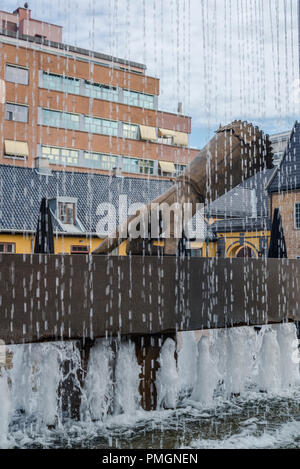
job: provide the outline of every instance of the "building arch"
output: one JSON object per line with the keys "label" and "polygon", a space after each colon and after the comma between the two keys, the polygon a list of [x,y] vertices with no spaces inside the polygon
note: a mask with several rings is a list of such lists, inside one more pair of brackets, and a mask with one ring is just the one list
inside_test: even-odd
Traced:
{"label": "building arch", "polygon": [[240,241],[233,242],[227,249],[226,253],[226,257],[234,258],[241,257],[247,257],[258,258],[259,254],[257,249],[255,245],[248,241],[245,241],[241,246]]}

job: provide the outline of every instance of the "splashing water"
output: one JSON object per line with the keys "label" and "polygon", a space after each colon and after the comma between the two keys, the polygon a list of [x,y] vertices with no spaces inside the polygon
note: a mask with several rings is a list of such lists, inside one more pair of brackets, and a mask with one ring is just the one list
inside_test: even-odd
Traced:
{"label": "splashing water", "polygon": [[281,378],[282,388],[288,388],[295,385],[299,380],[299,365],[298,346],[298,342],[296,330],[294,324],[281,324],[276,327],[277,331],[277,339],[279,344],[280,350],[280,364]]}
{"label": "splashing water", "polygon": [[112,410],[113,402],[113,369],[112,364],[114,356],[113,352],[107,341],[97,340],[91,351],[84,389],[84,397],[81,406],[81,412],[82,420],[100,421],[104,421]]}
{"label": "splashing water", "polygon": [[209,338],[203,335],[200,340],[198,346],[198,359],[197,376],[197,380],[194,386],[192,395],[191,399],[202,403],[208,405],[212,403],[213,399],[214,391],[216,387],[218,377],[215,365],[211,357],[210,349]]}
{"label": "splashing water", "polygon": [[276,335],[276,331],[269,328],[263,332],[263,338],[261,347],[258,358],[259,362],[259,366],[258,383],[260,390],[268,392],[275,393],[279,391],[281,387],[281,383],[280,368],[281,364],[280,357],[280,350]]}
{"label": "splashing water", "polygon": [[246,384],[246,381],[250,374],[253,367],[253,357],[254,353],[253,348],[255,333],[252,328],[238,328],[226,333],[226,343],[227,347],[226,352],[226,358],[225,387],[227,395],[236,394],[240,394],[244,392]]}
{"label": "splashing water", "polygon": [[[197,367],[196,369],[197,353],[197,345],[195,339],[194,332],[182,332],[180,335],[182,344],[180,350],[178,354],[178,371],[180,387],[183,392],[188,393],[195,383],[196,375]],[[186,366],[188,362],[189,366]]]}
{"label": "splashing water", "polygon": [[[136,432],[141,436],[150,432],[153,439],[159,428],[163,439],[176,438],[174,446],[180,446],[179,436],[192,447],[198,447],[247,446],[248,434],[254,441],[262,424],[259,419],[273,419],[273,428],[277,428],[284,416],[283,425],[289,425],[293,414],[297,414],[300,402],[299,383],[299,370],[296,329],[293,323],[270,327],[266,325],[257,335],[251,327],[209,332],[209,336],[203,336],[197,346],[192,333],[184,334],[176,368],[175,341],[167,339],[161,349],[157,378],[158,406],[155,412],[141,411],[139,389],[141,369],[137,362],[134,344],[97,340],[91,349],[85,382],[82,389],[79,377],[82,365],[79,350],[74,342],[12,346],[13,356],[12,368],[6,371],[2,368],[0,378],[0,447],[65,446],[88,445],[92,447],[125,446]],[[82,391],[80,421],[70,420],[69,398]],[[218,430],[217,442],[211,418],[218,423],[224,430]],[[267,444],[275,444],[275,432],[263,441]],[[184,369],[184,365],[195,370],[194,378]],[[272,407],[274,413],[266,417]],[[244,423],[244,415],[249,419]]]}
{"label": "splashing water", "polygon": [[115,408],[115,412],[118,414],[122,413],[131,414],[136,412],[139,407],[140,397],[138,389],[139,385],[139,380],[140,368],[137,362],[134,343],[121,343],[118,350],[116,368],[116,387]]}
{"label": "splashing water", "polygon": [[177,369],[175,357],[175,343],[172,339],[168,338],[164,343],[162,347],[159,359],[160,368],[157,374],[157,408],[175,408],[177,403],[178,394],[179,388],[179,382]]}
{"label": "splashing water", "polygon": [[8,436],[9,418],[11,407],[11,398],[8,383],[8,379],[6,371],[4,369],[0,369],[0,396],[1,400],[0,405],[0,449],[7,447],[8,440]]}

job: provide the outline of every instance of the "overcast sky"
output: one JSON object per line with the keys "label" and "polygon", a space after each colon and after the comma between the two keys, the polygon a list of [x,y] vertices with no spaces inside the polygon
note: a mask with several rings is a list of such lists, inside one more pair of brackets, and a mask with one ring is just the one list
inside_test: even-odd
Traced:
{"label": "overcast sky", "polygon": [[[299,100],[297,96],[299,71],[297,17],[297,0],[62,0],[29,0],[32,17],[59,24],[64,27],[64,42],[126,58],[147,64],[147,74],[161,78],[160,108],[176,112],[178,101],[183,102],[183,112],[192,116],[192,130],[191,145],[201,147],[220,123],[224,124],[236,118],[246,119],[254,122],[270,133],[289,129],[299,116]],[[1,9],[11,11],[23,4],[13,0],[1,0]]]}

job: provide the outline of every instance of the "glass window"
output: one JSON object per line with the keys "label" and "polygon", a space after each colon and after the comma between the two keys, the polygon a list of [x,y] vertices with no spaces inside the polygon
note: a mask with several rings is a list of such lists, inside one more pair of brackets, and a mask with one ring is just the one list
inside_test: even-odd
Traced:
{"label": "glass window", "polygon": [[6,106],[6,120],[7,120],[26,123],[28,122],[28,108],[27,106],[9,103],[7,103]]}
{"label": "glass window", "polygon": [[46,146],[42,145],[42,156],[49,158],[51,164],[63,165],[78,166],[79,160],[79,150],[74,150],[54,147]]}
{"label": "glass window", "polygon": [[123,123],[123,137],[131,139],[138,139],[139,137],[139,127],[136,125],[131,124]]}
{"label": "glass window", "polygon": [[11,82],[19,84],[28,85],[29,81],[29,70],[21,67],[6,64],[5,75],[5,80]]}
{"label": "glass window", "polygon": [[71,254],[88,254],[89,252],[89,246],[83,245],[72,245],[71,248]]}
{"label": "glass window", "polygon": [[58,216],[60,221],[65,224],[69,224],[74,225],[75,223],[75,205],[74,203],[66,202],[59,202],[58,205]]}
{"label": "glass window", "polygon": [[95,153],[86,152],[84,153],[85,167],[86,167],[94,169],[111,170],[117,167],[118,163],[118,158],[116,155],[112,155]]}
{"label": "glass window", "polygon": [[295,227],[296,229],[300,229],[300,203],[296,203],[295,206]]}
{"label": "glass window", "polygon": [[80,80],[72,77],[67,77],[59,75],[43,72],[43,87],[51,90],[64,92],[72,94],[80,94]]}
{"label": "glass window", "polygon": [[154,172],[154,162],[150,160],[138,159],[126,157],[123,157],[122,162],[122,170],[123,172],[139,174],[153,174]]}
{"label": "glass window", "polygon": [[173,143],[173,137],[159,137],[158,140],[159,143],[170,145],[173,145],[174,141]]}
{"label": "glass window", "polygon": [[0,243],[0,253],[15,253],[15,243]]}
{"label": "glass window", "polygon": [[91,133],[102,134],[112,136],[117,136],[118,134],[118,122],[93,117],[85,116],[85,127],[87,131]]}
{"label": "glass window", "polygon": [[123,94],[124,98],[124,103],[129,105],[142,107],[150,109],[154,109],[154,96],[128,90],[124,90]]}
{"label": "glass window", "polygon": [[100,99],[117,102],[118,100],[118,91],[116,87],[109,87],[111,86],[100,84],[87,82],[86,80],[85,85],[86,95],[92,98]]}
{"label": "glass window", "polygon": [[45,125],[73,130],[79,130],[79,115],[58,111],[51,110],[47,109],[43,109],[43,125]]}
{"label": "glass window", "polygon": [[187,165],[179,164],[175,164],[176,175],[179,175],[180,174],[185,170],[186,166]]}

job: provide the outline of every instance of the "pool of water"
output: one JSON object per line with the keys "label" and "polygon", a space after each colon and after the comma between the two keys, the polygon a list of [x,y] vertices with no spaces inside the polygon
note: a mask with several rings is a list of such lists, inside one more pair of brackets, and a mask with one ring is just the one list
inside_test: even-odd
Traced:
{"label": "pool of water", "polygon": [[7,446],[14,448],[94,448],[102,449],[113,448],[173,449],[178,448],[200,449],[208,448],[300,448],[300,388],[291,392],[273,396],[249,391],[243,398],[237,397],[227,400],[217,398],[212,407],[204,407],[187,399],[183,401],[178,409],[173,411],[168,410],[152,412],[137,411],[133,416],[126,414],[108,418],[105,423],[88,423],[69,421],[54,429],[44,429],[37,431],[35,422],[26,420],[23,416],[19,416],[11,423]]}

